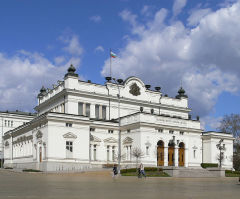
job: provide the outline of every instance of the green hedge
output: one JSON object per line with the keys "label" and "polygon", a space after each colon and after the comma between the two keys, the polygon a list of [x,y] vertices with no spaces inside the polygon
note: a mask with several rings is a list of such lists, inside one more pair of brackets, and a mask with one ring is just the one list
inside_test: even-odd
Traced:
{"label": "green hedge", "polygon": [[229,170],[225,170],[225,173],[240,174],[240,171],[235,171]]}
{"label": "green hedge", "polygon": [[26,172],[41,172],[43,171],[32,169],[24,169],[21,171]]}
{"label": "green hedge", "polygon": [[[147,172],[148,171],[163,171],[162,168],[152,167],[146,167],[143,169]],[[138,171],[135,169],[137,168],[131,168],[127,169],[123,169],[122,168],[121,173],[130,173]]]}
{"label": "green hedge", "polygon": [[214,163],[202,163],[201,166],[203,168],[216,167],[218,167],[218,164]]}

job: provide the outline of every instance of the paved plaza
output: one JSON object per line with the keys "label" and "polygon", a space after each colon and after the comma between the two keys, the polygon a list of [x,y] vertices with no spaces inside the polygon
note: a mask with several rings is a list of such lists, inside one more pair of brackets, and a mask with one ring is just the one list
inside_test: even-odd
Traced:
{"label": "paved plaza", "polygon": [[144,198],[151,199],[155,198],[168,199],[178,198],[179,199],[212,199],[216,198],[235,199],[239,199],[240,195],[240,185],[237,178],[169,178],[154,178],[138,179],[134,177],[121,177],[114,179],[110,176],[110,171],[102,172],[94,172],[74,174],[57,174],[35,173],[22,173],[4,170],[0,170],[0,198],[58,198],[71,199],[69,198],[98,199],[104,199],[108,198],[115,199],[137,198],[139,199]]}

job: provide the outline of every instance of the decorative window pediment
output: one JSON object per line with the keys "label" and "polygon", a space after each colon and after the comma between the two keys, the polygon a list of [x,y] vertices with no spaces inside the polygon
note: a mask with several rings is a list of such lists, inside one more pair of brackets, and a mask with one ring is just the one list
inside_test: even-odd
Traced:
{"label": "decorative window pediment", "polygon": [[145,144],[145,145],[150,147],[151,145],[151,144],[148,140]]}
{"label": "decorative window pediment", "polygon": [[70,132],[63,135],[64,138],[76,139],[78,137],[76,135]]}
{"label": "decorative window pediment", "polygon": [[37,139],[42,138],[43,135],[41,131],[38,131],[36,135],[36,138],[39,138]]}
{"label": "decorative window pediment", "polygon": [[91,134],[90,137],[90,141],[95,142],[101,142],[101,139]]}
{"label": "decorative window pediment", "polygon": [[111,143],[117,143],[117,139],[116,139],[112,137],[104,139],[104,142]]}
{"label": "decorative window pediment", "polygon": [[199,148],[195,146],[191,147],[194,149],[198,149]]}
{"label": "decorative window pediment", "polygon": [[133,139],[129,137],[127,137],[123,140],[123,144],[131,144],[133,141]]}

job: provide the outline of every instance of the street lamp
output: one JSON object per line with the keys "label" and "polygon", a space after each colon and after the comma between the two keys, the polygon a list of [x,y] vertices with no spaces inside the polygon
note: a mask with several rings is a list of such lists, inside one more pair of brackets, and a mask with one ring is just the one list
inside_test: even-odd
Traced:
{"label": "street lamp", "polygon": [[121,157],[121,138],[120,123],[120,90],[119,85],[122,84],[123,80],[121,79],[112,78],[113,81],[117,84],[118,90],[118,97],[117,95],[118,99],[118,126],[119,130],[118,135],[118,172],[120,175],[120,171]]}
{"label": "street lamp", "polygon": [[222,159],[223,159],[222,155],[222,151],[225,150],[225,144],[223,144],[224,139],[220,139],[219,143],[215,146],[219,149],[220,152],[219,157],[220,169],[222,166]]}

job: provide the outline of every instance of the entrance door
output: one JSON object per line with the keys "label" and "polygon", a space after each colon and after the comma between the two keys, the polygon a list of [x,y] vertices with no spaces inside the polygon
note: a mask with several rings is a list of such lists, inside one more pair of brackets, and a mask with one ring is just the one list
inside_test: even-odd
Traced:
{"label": "entrance door", "polygon": [[179,145],[179,166],[182,166],[183,168],[184,164],[184,157],[185,159],[184,154],[184,143],[181,142]]}
{"label": "entrance door", "polygon": [[169,146],[168,149],[168,166],[174,166],[173,164],[174,160],[173,162],[174,158],[174,147]]}
{"label": "entrance door", "polygon": [[157,165],[160,166],[164,166],[164,142],[161,140],[159,140],[157,144],[158,148],[157,146]]}
{"label": "entrance door", "polygon": [[39,162],[42,162],[42,148],[40,146],[39,151]]}
{"label": "entrance door", "polygon": [[164,166],[164,147],[162,147],[158,146],[157,151],[157,165],[160,166]]}

